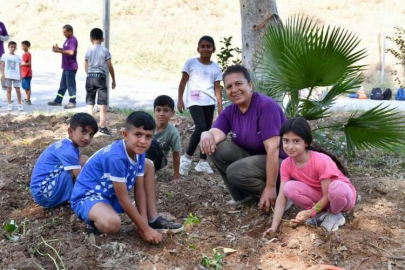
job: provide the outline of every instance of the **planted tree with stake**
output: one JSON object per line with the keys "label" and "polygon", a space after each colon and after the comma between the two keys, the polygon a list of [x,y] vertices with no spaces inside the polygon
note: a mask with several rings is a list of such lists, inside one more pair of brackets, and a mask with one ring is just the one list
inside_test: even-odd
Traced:
{"label": "planted tree with stake", "polygon": [[[352,33],[340,27],[319,26],[309,19],[302,16],[292,16],[282,25],[270,24],[262,39],[262,43],[257,52],[255,63],[256,67],[253,81],[256,90],[272,97],[277,100],[288,98],[288,102],[284,108],[287,117],[301,116],[308,120],[318,120],[330,117],[330,107],[340,95],[352,92],[359,88],[363,80],[361,73],[365,67],[358,62],[366,57],[366,51],[362,49],[358,50],[359,38]],[[391,108],[383,107],[381,104],[363,113],[353,112],[350,117],[344,121],[324,126],[320,125],[317,129],[325,129],[330,128],[344,132],[349,157],[355,157],[357,150],[363,149],[380,148],[394,151],[396,146],[402,144],[405,137],[405,127],[403,119],[398,112]],[[317,90],[324,90],[324,94],[320,96],[314,95]]]}

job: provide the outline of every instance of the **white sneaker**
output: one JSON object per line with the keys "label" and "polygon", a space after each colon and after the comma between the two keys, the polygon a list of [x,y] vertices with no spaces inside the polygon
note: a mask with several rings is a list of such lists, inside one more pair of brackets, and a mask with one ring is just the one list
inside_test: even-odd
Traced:
{"label": "white sneaker", "polygon": [[195,170],[199,172],[207,172],[209,174],[213,174],[214,172],[207,161],[201,161],[201,159],[197,165],[196,164]]}
{"label": "white sneaker", "polygon": [[7,111],[12,111],[13,110],[13,106],[10,104],[8,104],[7,109]]}
{"label": "white sneaker", "polygon": [[180,169],[179,171],[181,175],[186,176],[188,175],[191,165],[192,161],[184,155],[182,155],[180,161]]}
{"label": "white sneaker", "polygon": [[225,204],[228,206],[235,207],[248,202],[252,201],[254,198],[250,196],[248,196],[243,199],[239,201],[234,201],[236,200],[232,199]]}
{"label": "white sneaker", "polygon": [[343,226],[345,223],[345,217],[341,214],[343,213],[333,214],[329,212],[328,212],[325,217],[322,223],[321,222],[321,227],[324,227],[327,231],[331,232],[336,231],[339,229],[339,226]]}
{"label": "white sneaker", "polygon": [[23,111],[23,107],[20,103],[18,106],[18,111]]}
{"label": "white sneaker", "polygon": [[292,201],[288,199],[285,207],[284,212],[288,211],[294,204]]}

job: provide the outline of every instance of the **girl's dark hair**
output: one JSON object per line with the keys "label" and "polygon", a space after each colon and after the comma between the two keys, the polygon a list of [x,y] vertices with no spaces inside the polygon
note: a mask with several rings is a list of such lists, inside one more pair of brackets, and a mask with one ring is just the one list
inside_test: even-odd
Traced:
{"label": "girl's dark hair", "polygon": [[201,37],[198,42],[198,45],[199,47],[202,41],[206,41],[212,44],[212,45],[215,52],[215,44],[214,39],[210,36],[206,36],[208,35]]}
{"label": "girl's dark hair", "polygon": [[249,72],[244,66],[240,65],[232,65],[227,68],[223,74],[223,81],[225,81],[226,76],[227,76],[234,73],[239,73],[243,74],[243,75],[249,84],[251,81],[251,77]]}
{"label": "girl's dark hair", "polygon": [[300,117],[293,117],[285,122],[280,130],[281,146],[282,144],[283,135],[289,132],[292,132],[303,139],[308,146],[306,149],[311,150],[322,153],[327,155],[334,161],[338,168],[345,176],[349,177],[348,171],[346,168],[336,156],[328,152],[320,147],[315,147],[311,146],[312,141],[313,139],[310,126],[304,118]]}

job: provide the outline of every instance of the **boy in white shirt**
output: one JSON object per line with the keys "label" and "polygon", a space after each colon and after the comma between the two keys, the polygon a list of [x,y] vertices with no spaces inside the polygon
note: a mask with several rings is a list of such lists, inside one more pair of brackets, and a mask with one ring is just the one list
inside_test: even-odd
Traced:
{"label": "boy in white shirt", "polygon": [[20,81],[21,83],[21,58],[17,55],[15,55],[15,51],[17,47],[17,43],[11,40],[8,44],[9,54],[3,54],[1,58],[1,69],[2,79],[5,79],[5,85],[7,88],[7,97],[8,105],[7,110],[9,111],[13,110],[11,102],[11,94],[13,85],[17,93],[18,105],[18,110],[22,112],[23,108],[21,102]]}

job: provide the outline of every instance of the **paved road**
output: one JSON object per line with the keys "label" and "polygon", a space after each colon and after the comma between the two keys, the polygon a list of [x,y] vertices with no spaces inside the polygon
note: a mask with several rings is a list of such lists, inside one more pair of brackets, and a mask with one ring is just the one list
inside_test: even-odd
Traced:
{"label": "paved road", "polygon": [[[60,67],[61,60],[59,54],[55,54],[51,52],[44,52],[40,53],[33,53],[33,70],[34,74],[32,82],[32,106],[24,106],[24,112],[20,112],[16,111],[16,106],[12,114],[55,113],[66,111],[61,107],[56,107],[48,106],[47,102],[53,100],[58,90],[62,71]],[[111,90],[110,106],[121,108],[131,108],[152,107],[154,98],[159,95],[164,94],[171,96],[176,102],[177,98],[177,90],[178,82],[162,82],[150,81],[140,78],[133,78],[121,76],[118,72],[117,77],[117,86],[115,90]],[[371,108],[381,103],[397,108],[402,111],[405,111],[405,101],[380,101],[351,99],[342,97],[338,99],[336,103],[331,109],[333,111],[343,111],[366,110]],[[85,79],[86,75],[81,63],[79,61],[79,70],[76,77],[77,83],[77,108],[70,111],[85,111]],[[1,98],[0,105],[0,115],[11,113],[6,110],[6,102]],[[68,103],[68,93],[66,93],[63,103]],[[13,92],[14,106],[16,103],[16,99],[15,92]],[[1,96],[5,94],[1,89]]]}

